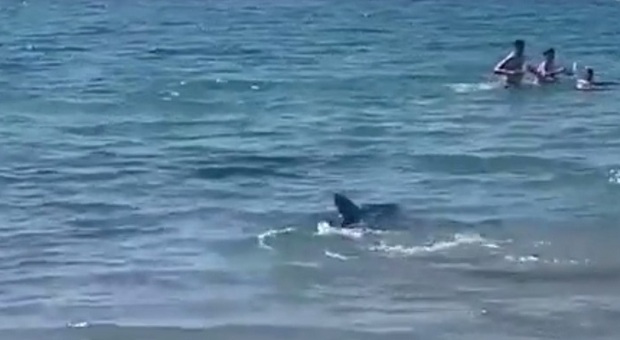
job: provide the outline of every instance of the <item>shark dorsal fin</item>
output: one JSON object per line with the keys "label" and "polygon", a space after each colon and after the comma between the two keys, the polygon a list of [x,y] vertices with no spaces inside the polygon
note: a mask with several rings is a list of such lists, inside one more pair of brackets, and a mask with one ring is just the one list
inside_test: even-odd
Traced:
{"label": "shark dorsal fin", "polygon": [[354,203],[348,198],[345,195],[336,193],[334,196],[334,203],[337,209],[343,220],[341,224],[344,227],[348,225],[359,223],[361,219],[362,210]]}

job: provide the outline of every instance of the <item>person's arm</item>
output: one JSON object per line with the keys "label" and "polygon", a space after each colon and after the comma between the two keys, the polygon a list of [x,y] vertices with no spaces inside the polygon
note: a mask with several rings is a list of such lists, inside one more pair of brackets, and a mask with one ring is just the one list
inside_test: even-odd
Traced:
{"label": "person's arm", "polygon": [[528,72],[532,74],[540,81],[544,79],[545,78],[544,69],[544,64],[541,64],[537,69],[535,66],[528,64],[525,67]]}
{"label": "person's arm", "polygon": [[556,70],[548,71],[546,70],[547,66],[547,62],[543,61],[538,67],[535,74],[539,77],[541,78],[545,78],[554,77],[557,75],[565,72],[565,68],[561,67],[554,69]]}
{"label": "person's arm", "polygon": [[564,67],[560,67],[554,70],[546,74],[553,76],[555,76],[563,73],[568,75],[572,75],[572,72],[571,72]]}
{"label": "person's arm", "polygon": [[494,73],[498,75],[513,75],[517,73],[517,72],[510,70],[505,69],[506,64],[514,57],[511,55],[509,55],[506,57],[497,64],[494,69]]}

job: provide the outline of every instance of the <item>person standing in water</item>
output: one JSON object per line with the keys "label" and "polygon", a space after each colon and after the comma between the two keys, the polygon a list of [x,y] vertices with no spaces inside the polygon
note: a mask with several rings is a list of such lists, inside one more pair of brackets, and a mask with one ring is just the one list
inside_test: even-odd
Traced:
{"label": "person standing in water", "polygon": [[524,73],[525,57],[524,52],[525,48],[525,44],[524,40],[518,39],[514,41],[514,50],[496,65],[494,69],[494,74],[504,76],[505,83],[505,87],[514,86],[519,86],[523,79]]}
{"label": "person standing in water", "polygon": [[536,76],[538,84],[550,83],[554,83],[558,80],[557,75],[564,73],[570,73],[563,67],[556,67],[555,58],[555,51],[552,47],[543,52],[543,55],[546,59],[540,63],[537,69],[532,72]]}

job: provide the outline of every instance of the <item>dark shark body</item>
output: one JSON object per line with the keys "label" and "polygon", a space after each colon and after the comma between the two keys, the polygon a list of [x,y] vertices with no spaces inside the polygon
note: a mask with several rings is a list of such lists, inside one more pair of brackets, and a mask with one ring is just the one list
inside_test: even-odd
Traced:
{"label": "dark shark body", "polygon": [[420,231],[424,229],[435,230],[440,227],[443,228],[460,230],[466,228],[492,227],[495,228],[503,224],[501,220],[493,219],[486,219],[475,221],[460,221],[447,219],[425,218],[415,218],[403,211],[399,205],[393,203],[371,204],[358,205],[342,193],[336,193],[334,196],[334,204],[341,218],[340,227],[343,228],[358,228],[356,227],[384,230],[408,230],[413,227],[416,231]]}
{"label": "dark shark body", "polygon": [[382,223],[389,223],[398,212],[398,206],[394,204],[371,204],[358,206],[351,200],[343,194],[337,193],[334,196],[334,203],[340,215],[341,219],[340,227],[345,228],[350,228],[359,226],[368,227],[380,228]]}

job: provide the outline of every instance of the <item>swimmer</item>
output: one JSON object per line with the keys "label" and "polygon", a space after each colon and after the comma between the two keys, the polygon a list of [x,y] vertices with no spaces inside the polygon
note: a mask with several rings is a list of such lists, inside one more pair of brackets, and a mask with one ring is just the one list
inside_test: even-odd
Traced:
{"label": "swimmer", "polygon": [[594,81],[594,70],[590,67],[586,67],[586,73],[585,78],[579,78],[576,83],[576,89],[581,90],[596,90],[597,87],[609,85],[618,85],[618,82],[604,82]]}
{"label": "swimmer", "polygon": [[536,77],[536,84],[554,83],[558,80],[557,75],[564,73],[570,75],[572,73],[563,67],[556,67],[555,60],[555,51],[552,47],[543,52],[543,55],[546,59],[539,64],[538,68],[534,69],[529,69]]}
{"label": "swimmer", "polygon": [[514,50],[496,65],[494,69],[494,74],[504,76],[505,82],[505,87],[514,86],[518,86],[521,84],[525,71],[524,73],[525,55],[524,57],[525,42],[520,39],[514,40]]}

